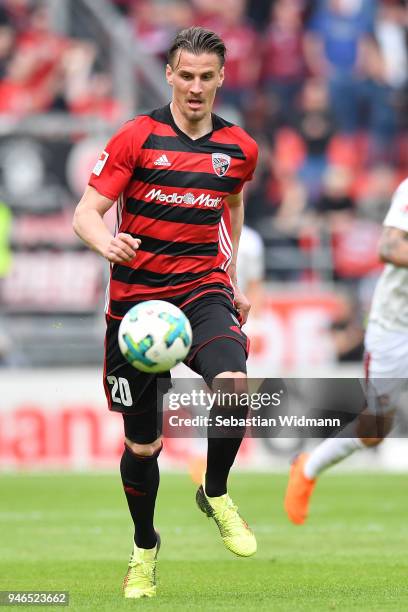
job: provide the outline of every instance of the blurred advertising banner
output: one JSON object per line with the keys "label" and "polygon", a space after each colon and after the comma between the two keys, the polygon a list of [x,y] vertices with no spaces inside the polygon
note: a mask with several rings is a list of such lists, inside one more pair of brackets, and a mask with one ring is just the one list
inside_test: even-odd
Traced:
{"label": "blurred advertising banner", "polygon": [[47,313],[52,312],[93,313],[102,301],[105,288],[103,261],[95,254],[90,252],[77,238],[72,229],[72,218],[74,207],[81,197],[93,167],[108,136],[105,129],[76,120],[57,122],[43,118],[37,125],[27,120],[18,126],[4,127],[0,134],[0,204],[9,210],[12,219],[9,237],[11,258],[9,268],[0,285],[0,309],[7,313]]}
{"label": "blurred advertising banner", "polygon": [[[100,371],[92,369],[51,369],[47,370],[4,370],[0,372],[0,470],[30,470],[53,469],[81,470],[108,469],[116,470],[123,448],[122,418],[120,414],[108,412],[103,392]],[[319,422],[310,429],[307,438],[301,431],[305,415],[321,418],[323,411],[327,409],[327,396],[320,396],[320,408],[318,404],[319,394],[309,394],[306,402],[301,387],[297,386],[289,379],[285,379],[285,392],[290,394],[289,410],[295,427],[300,430],[284,438],[285,430],[280,428],[279,432],[270,431],[270,436],[245,438],[238,457],[237,468],[248,470],[287,470],[290,458],[302,449],[309,448],[318,441],[309,435],[326,436],[324,426],[318,433]],[[165,416],[165,436],[164,451],[160,459],[162,469],[195,471],[202,469],[206,448],[205,435],[186,437],[174,436],[168,424],[170,413]],[[360,453],[349,465],[361,467],[399,469],[407,469],[407,438],[408,424],[399,421],[400,438],[390,438],[375,452]],[[182,412],[179,408],[171,413],[181,418]],[[333,395],[327,380],[326,393]],[[278,420],[280,415],[278,407],[275,416]],[[340,378],[333,381],[338,388]]]}
{"label": "blurred advertising banner", "polygon": [[330,329],[332,323],[341,310],[343,301],[335,292],[318,288],[307,290],[289,286],[289,288],[272,290],[267,294],[265,306],[262,311],[255,316],[250,315],[245,331],[251,341],[248,371],[251,376],[272,376],[305,368],[323,367],[335,363],[335,354]]}
{"label": "blurred advertising banner", "polygon": [[16,252],[13,257],[11,273],[3,280],[0,293],[2,306],[4,311],[38,313],[65,312],[74,313],[93,312],[100,302],[104,289],[102,281],[102,260],[90,251],[84,252],[80,251],[76,252],[63,251],[51,253],[45,250],[39,250],[34,252]]}

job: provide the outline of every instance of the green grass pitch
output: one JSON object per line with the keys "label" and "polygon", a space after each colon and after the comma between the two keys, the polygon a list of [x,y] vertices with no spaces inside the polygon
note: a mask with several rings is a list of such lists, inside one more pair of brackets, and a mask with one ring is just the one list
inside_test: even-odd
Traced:
{"label": "green grass pitch", "polygon": [[195,489],[188,476],[164,473],[160,489],[156,522],[163,538],[158,567],[158,596],[153,600],[126,601],[122,599],[121,585],[131,547],[131,529],[118,475],[0,475],[0,590],[69,590],[70,608],[49,607],[40,609],[81,611],[146,610],[264,610],[300,612],[304,611],[393,610],[408,610],[408,575],[407,476],[392,474],[328,474],[319,482],[313,502],[312,515],[306,527],[290,525],[281,509],[286,477],[272,474],[232,474],[230,481],[230,490],[243,515],[255,530],[258,541],[258,554],[252,559],[238,559],[224,549],[214,523],[197,510],[194,499]]}

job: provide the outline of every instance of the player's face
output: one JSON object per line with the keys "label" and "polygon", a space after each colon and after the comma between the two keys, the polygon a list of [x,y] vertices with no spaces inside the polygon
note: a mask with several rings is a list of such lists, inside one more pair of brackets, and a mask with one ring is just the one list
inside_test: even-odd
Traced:
{"label": "player's face", "polygon": [[188,121],[199,122],[211,113],[217,88],[222,85],[224,78],[224,68],[220,66],[220,61],[217,55],[213,53],[204,53],[197,55],[182,50],[174,58],[173,67],[167,64],[166,73],[167,82],[173,87],[173,102]]}

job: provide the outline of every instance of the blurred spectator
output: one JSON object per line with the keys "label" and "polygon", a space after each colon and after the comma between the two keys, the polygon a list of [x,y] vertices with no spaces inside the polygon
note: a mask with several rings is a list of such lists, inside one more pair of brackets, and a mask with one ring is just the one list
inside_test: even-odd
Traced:
{"label": "blurred spectator", "polygon": [[0,6],[0,79],[4,78],[6,71],[6,66],[14,49],[14,46],[16,34],[8,14],[4,7]]}
{"label": "blurred spectator", "polygon": [[7,113],[19,116],[46,111],[51,107],[59,86],[60,74],[60,62],[69,44],[68,40],[53,32],[50,21],[47,7],[42,4],[33,6],[27,13],[27,29],[18,34],[15,45],[15,50],[6,67],[6,76],[0,83],[0,113]]}
{"label": "blurred spectator", "polygon": [[108,122],[115,123],[119,122],[123,116],[124,112],[119,102],[113,97],[112,84],[112,79],[109,73],[102,72],[92,74],[86,82],[86,87],[82,94],[74,97],[69,107],[71,112],[78,115],[89,115],[98,117]]}
{"label": "blurred spectator", "polygon": [[170,0],[166,2],[161,2],[157,0],[140,0],[133,4],[131,14],[133,28],[138,41],[142,43],[144,48],[148,52],[165,60],[169,46],[176,33],[186,27],[189,27],[194,21],[194,13],[191,4],[186,0]]}
{"label": "blurred spectator", "polygon": [[332,338],[334,344],[337,360],[340,363],[344,362],[361,361],[363,357],[364,349],[364,334],[361,316],[361,308],[357,301],[351,296],[342,296],[337,315],[331,326]]}
{"label": "blurred spectator", "polygon": [[33,76],[36,71],[36,61],[35,56],[20,50],[15,53],[9,62],[7,68],[6,78],[0,81],[0,113],[10,114],[19,117],[29,114],[43,112],[51,107],[57,87],[57,82],[56,75],[51,73],[47,77],[42,79],[40,83],[36,82]]}
{"label": "blurred spectator", "polygon": [[362,111],[360,121],[360,127],[367,130],[369,135],[369,142],[368,156],[370,162],[385,161],[392,161],[395,157],[395,151],[393,145],[397,131],[397,123],[394,90],[386,81],[385,66],[379,47],[375,39],[372,39],[366,47],[365,60],[365,71],[366,77],[361,83],[359,95],[359,104]]}
{"label": "blurred spectator", "polygon": [[382,225],[382,223],[389,208],[393,193],[397,186],[398,182],[398,178],[393,167],[389,165],[374,165],[367,173],[365,177],[365,184],[361,186],[357,196],[357,211],[360,216]]}
{"label": "blurred spectator", "polygon": [[352,287],[356,287],[356,281],[381,269],[382,265],[378,258],[377,248],[381,230],[381,226],[368,220],[357,217],[353,192],[353,173],[348,167],[328,167],[324,179],[323,192],[316,209],[324,216],[321,218],[331,237],[334,268],[334,279],[350,283]]}
{"label": "blurred spectator", "polygon": [[126,17],[130,15],[132,7],[132,5],[136,4],[138,0],[112,0],[112,2],[119,11]]}
{"label": "blurred spectator", "polygon": [[276,203],[270,193],[270,185],[274,182],[272,156],[272,151],[267,142],[261,140],[259,143],[259,153],[257,167],[252,181],[247,185],[245,193],[245,218],[249,225],[255,226],[264,219],[275,215]]}
{"label": "blurred spectator", "polygon": [[294,175],[288,175],[281,183],[281,197],[280,204],[274,219],[274,226],[281,234],[298,240],[302,233],[307,221],[306,211],[307,205],[307,192],[302,182],[297,179]]}
{"label": "blurred spectator", "polygon": [[377,249],[381,231],[379,226],[367,220],[357,219],[351,212],[333,214],[331,220],[331,229],[334,269],[334,279],[349,283],[350,287],[357,289],[359,280],[381,269],[383,265],[379,262]]}
{"label": "blurred spectator", "polygon": [[271,11],[272,6],[276,0],[256,0],[256,2],[250,1],[248,2],[247,11],[249,19],[251,20],[259,31],[263,31],[267,27]]}
{"label": "blurred spectator", "polygon": [[164,17],[164,22],[168,24],[171,42],[176,33],[194,23],[194,12],[191,4],[189,0],[174,0],[172,1],[167,1],[161,5],[160,10]]}
{"label": "blurred spectator", "polygon": [[[35,3],[25,11],[25,28],[18,34],[12,54],[6,65],[6,75],[0,82],[0,113],[13,115],[20,117],[35,113],[42,113],[54,110],[99,116],[105,120],[114,122],[121,120],[123,112],[118,102],[113,98],[111,78],[109,74],[93,74],[93,68],[96,57],[96,46],[91,42],[65,37],[53,31],[48,5],[41,3]],[[2,40],[0,27],[0,68],[2,55]]]}
{"label": "blurred spectator", "polygon": [[2,0],[2,6],[7,16],[8,22],[17,34],[27,29],[30,16],[30,10],[34,7],[37,2],[38,5],[38,0]]}
{"label": "blurred spectator", "polygon": [[53,31],[49,10],[47,5],[41,3],[34,5],[30,12],[30,16],[26,30],[18,36],[16,45],[17,47],[16,52],[26,56],[30,56],[32,64],[31,73],[28,79],[28,86],[35,87],[40,86],[48,80],[56,71],[65,51],[69,46],[69,40]]}
{"label": "blurred spectator", "polygon": [[281,124],[281,119],[277,104],[273,104],[266,94],[261,90],[256,90],[253,96],[248,102],[243,114],[245,129],[249,131],[258,144],[267,144],[272,147],[274,140],[276,131]]}
{"label": "blurred spectator", "polygon": [[272,7],[270,20],[270,24],[265,34],[263,50],[262,71],[261,75],[273,104],[278,103],[281,115],[289,124],[293,120],[294,112],[298,100],[298,96],[306,73],[306,68],[303,51],[303,27],[300,0],[277,0]]}
{"label": "blurred spectator", "polygon": [[259,50],[260,46],[260,38],[254,27],[245,19],[246,9],[246,0],[224,0],[220,3],[219,16],[207,25],[212,28],[223,38],[227,48],[225,71],[225,81],[217,96],[218,103],[227,104],[238,106],[241,110],[245,108],[253,96],[259,78],[260,64]]}
{"label": "blurred spectator", "polygon": [[195,22],[199,25],[206,27],[210,25],[210,24],[214,24],[214,20],[217,19],[220,13],[220,4],[219,0],[192,0],[192,4],[195,12]]}
{"label": "blurred spectator", "polygon": [[349,168],[343,167],[330,166],[327,169],[323,178],[323,188],[322,193],[317,203],[316,209],[320,214],[334,213],[344,211],[353,211],[354,207],[354,201],[352,195],[353,176]]}
{"label": "blurred spectator", "polygon": [[367,77],[363,83],[361,95],[363,108],[365,112],[361,118],[367,117],[367,121],[361,121],[361,126],[369,130],[370,138],[369,157],[372,162],[382,161],[387,162],[393,161],[397,158],[396,139],[398,124],[398,112],[402,104],[402,91],[407,82],[408,58],[407,42],[405,36],[404,23],[406,10],[394,2],[387,1],[380,5],[376,19],[373,38],[370,44],[366,46],[365,69]]}
{"label": "blurred spectator", "polygon": [[407,5],[394,0],[386,0],[380,4],[375,25],[374,33],[382,55],[384,63],[384,77],[387,84],[394,88],[399,89],[406,85],[408,78],[408,61],[407,34],[406,29],[408,25]]}
{"label": "blurred spectator", "polygon": [[307,80],[303,88],[300,103],[300,109],[296,121],[296,128],[303,141],[305,152],[305,160],[299,171],[299,176],[307,188],[309,200],[313,206],[320,193],[322,177],[327,165],[327,150],[332,137],[335,131],[335,122],[333,114],[330,108],[327,86],[323,80],[315,78]]}
{"label": "blurred spectator", "polygon": [[257,142],[259,149],[258,163],[253,180],[246,187],[245,197],[246,209],[246,218],[250,225],[254,225],[262,217],[274,214],[274,205],[269,195],[269,186],[274,173],[273,164],[273,151],[275,143],[276,131],[280,123],[277,107],[272,105],[263,91],[257,90],[244,111],[244,118],[245,128]]}
{"label": "blurred spectator", "polygon": [[156,55],[164,54],[167,50],[170,37],[168,28],[165,24],[161,22],[159,8],[156,2],[152,2],[148,0],[141,0],[132,6],[132,23],[137,40],[142,43],[147,52]]}
{"label": "blurred spectator", "polygon": [[363,49],[373,31],[373,24],[371,18],[371,14],[364,10],[366,5],[362,0],[351,2],[347,0],[323,0],[310,21],[308,32],[305,39],[305,46],[306,58],[310,71],[314,74],[327,79],[332,107],[335,113],[339,129],[345,133],[354,133],[358,129],[359,89],[362,72],[361,60]]}
{"label": "blurred spectator", "polygon": [[303,278],[308,266],[306,257],[298,252],[302,250],[309,251],[315,246],[315,237],[313,229],[313,218],[307,211],[307,193],[302,182],[298,180],[295,174],[287,173],[277,177],[271,185],[274,192],[272,197],[276,204],[274,216],[264,217],[258,226],[261,234],[265,241],[267,248],[271,250],[271,268],[268,277],[280,281],[296,281]]}

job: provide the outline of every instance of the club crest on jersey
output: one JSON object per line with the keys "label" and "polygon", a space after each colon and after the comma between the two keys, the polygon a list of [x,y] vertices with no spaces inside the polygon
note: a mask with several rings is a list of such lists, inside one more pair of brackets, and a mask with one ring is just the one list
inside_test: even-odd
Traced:
{"label": "club crest on jersey", "polygon": [[212,153],[212,162],[213,168],[216,174],[220,177],[224,176],[227,172],[230,166],[231,160],[231,156],[221,153]]}

